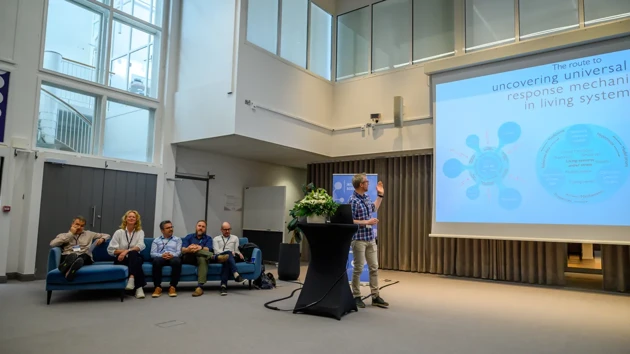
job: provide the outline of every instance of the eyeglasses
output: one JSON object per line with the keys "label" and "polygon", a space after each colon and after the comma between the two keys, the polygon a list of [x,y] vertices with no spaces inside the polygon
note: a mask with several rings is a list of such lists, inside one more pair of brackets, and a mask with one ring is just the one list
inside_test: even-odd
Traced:
{"label": "eyeglasses", "polygon": [[222,228],[223,231],[229,231],[232,229],[230,228]]}

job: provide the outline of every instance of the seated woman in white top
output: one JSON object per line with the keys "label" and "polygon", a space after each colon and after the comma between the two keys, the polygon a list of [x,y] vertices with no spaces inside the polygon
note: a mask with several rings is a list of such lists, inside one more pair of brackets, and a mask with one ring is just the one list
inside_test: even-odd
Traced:
{"label": "seated woman in white top", "polygon": [[145,236],[141,226],[141,218],[138,212],[134,210],[129,210],[124,214],[120,228],[113,235],[107,250],[109,254],[116,257],[114,264],[124,265],[128,266],[129,272],[129,279],[125,290],[135,290],[135,297],[141,299],[145,297],[143,288],[146,284],[145,277],[142,269],[143,259],[140,253],[145,247],[144,238]]}

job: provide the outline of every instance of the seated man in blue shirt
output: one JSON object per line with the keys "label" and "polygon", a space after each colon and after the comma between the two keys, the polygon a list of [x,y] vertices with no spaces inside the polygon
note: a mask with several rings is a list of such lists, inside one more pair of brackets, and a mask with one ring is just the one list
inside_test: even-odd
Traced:
{"label": "seated man in blue shirt", "polygon": [[203,295],[203,290],[202,286],[207,282],[208,264],[211,261],[222,263],[228,259],[228,255],[223,255],[215,256],[213,252],[213,241],[211,237],[206,234],[206,229],[207,225],[205,220],[199,220],[196,225],[196,232],[188,235],[184,238],[182,243],[183,263],[186,264],[196,265],[198,268],[198,286],[192,294],[193,297],[197,297]]}
{"label": "seated man in blue shirt", "polygon": [[153,265],[152,270],[152,276],[155,288],[152,297],[155,298],[160,297],[162,292],[161,284],[162,280],[162,268],[165,266],[171,266],[171,280],[168,294],[171,298],[177,296],[176,288],[180,278],[182,266],[181,257],[182,241],[179,237],[173,236],[173,225],[168,219],[160,223],[160,228],[163,235],[154,239],[151,249],[151,256]]}

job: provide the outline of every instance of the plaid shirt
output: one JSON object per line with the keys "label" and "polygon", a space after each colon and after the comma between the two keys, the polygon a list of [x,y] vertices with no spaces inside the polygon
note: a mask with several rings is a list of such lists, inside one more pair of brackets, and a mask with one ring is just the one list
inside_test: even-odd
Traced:
{"label": "plaid shirt", "polygon": [[[368,220],[372,218],[371,214],[376,211],[376,207],[367,194],[361,195],[355,191],[348,202],[351,204],[353,220]],[[359,225],[357,233],[353,236],[353,240],[368,241],[373,241],[375,238],[372,228],[365,225]]]}

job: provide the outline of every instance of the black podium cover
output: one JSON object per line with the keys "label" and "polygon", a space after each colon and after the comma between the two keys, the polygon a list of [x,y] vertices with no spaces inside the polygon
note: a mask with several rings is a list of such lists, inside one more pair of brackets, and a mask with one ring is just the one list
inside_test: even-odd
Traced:
{"label": "black podium cover", "polygon": [[[304,233],[310,246],[311,256],[307,273],[302,290],[293,312],[298,313],[303,313],[321,316],[332,317],[340,320],[342,316],[352,311],[358,311],[349,286],[346,267],[352,237],[356,232],[359,226],[352,224],[316,224],[300,223],[299,227]],[[313,306],[308,306],[320,300],[322,300]]]}

